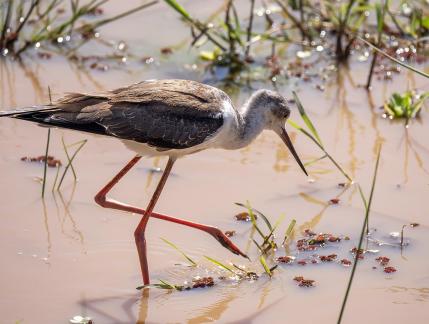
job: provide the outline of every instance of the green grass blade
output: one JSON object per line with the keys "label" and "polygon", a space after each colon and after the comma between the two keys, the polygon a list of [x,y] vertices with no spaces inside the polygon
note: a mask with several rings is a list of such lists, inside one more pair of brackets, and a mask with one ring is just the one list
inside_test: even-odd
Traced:
{"label": "green grass blade", "polygon": [[386,57],[392,61],[424,77],[429,78],[429,74],[426,73],[413,67],[412,66],[402,62],[391,56],[380,49],[376,46],[359,36],[356,36],[359,40],[363,42],[382,55]]}
{"label": "green grass blade", "polygon": [[60,190],[62,183],[68,170],[71,166],[73,161],[79,152],[83,147],[86,143],[87,141],[86,139],[82,141],[81,142],[81,143],[72,156],[68,162],[68,163],[65,168],[59,183],[57,189],[58,190]]}
{"label": "green grass blade", "polygon": [[317,131],[306,112],[300,100],[295,91],[292,91],[297,107],[302,118],[308,128],[317,140],[322,147],[323,145],[321,139]]}
{"label": "green grass blade", "polygon": [[173,285],[163,280],[159,279],[159,280],[162,284],[163,285],[169,288],[169,289],[173,289],[177,288]]}
{"label": "green grass blade", "polygon": [[63,135],[61,139],[63,147],[63,148],[67,158],[69,164],[73,174],[74,179],[76,180],[77,178],[76,172],[72,163],[71,164],[71,159],[66,145],[64,139]]}
{"label": "green grass blade", "polygon": [[364,204],[365,210],[366,211],[368,207],[368,203],[363,193],[361,186],[358,183],[358,189],[362,200]]}
{"label": "green grass blade", "polygon": [[[253,208],[251,208],[254,214],[256,214],[262,218],[267,225],[267,227],[271,230],[272,230],[272,226],[269,220],[263,213],[256,209],[252,207]],[[246,204],[236,202],[235,204],[241,207],[248,209],[248,206],[247,208]]]}
{"label": "green grass blade", "polygon": [[[362,247],[363,241],[365,234],[365,230],[367,227],[371,204],[373,196],[376,180],[378,170],[379,162],[381,151],[381,144],[378,149],[378,153],[373,177],[371,191],[367,207],[365,211],[365,216],[360,235],[359,242],[357,249],[357,251],[360,251]],[[359,259],[358,254],[360,252],[357,252],[354,261],[349,280],[344,298],[342,304],[339,316],[337,322],[337,324],[341,323],[343,315],[348,298],[351,287],[355,273],[357,265]]]}
{"label": "green grass blade", "polygon": [[154,0],[154,1],[149,2],[132,9],[122,13],[110,18],[105,19],[98,21],[92,25],[92,28],[95,29],[112,22],[130,15],[134,13],[147,8],[158,3],[158,0]]}
{"label": "green grass blade", "polygon": [[164,0],[167,4],[175,10],[186,19],[190,21],[192,21],[193,20],[190,14],[175,0]]}
{"label": "green grass blade", "polygon": [[323,159],[327,158],[327,155],[325,154],[320,157],[312,160],[305,163],[304,164],[305,168],[306,167],[318,162],[319,161],[323,160]]}
{"label": "green grass blade", "polygon": [[285,216],[283,213],[277,220],[269,234],[266,236],[262,245],[264,246],[268,241],[270,239],[274,232],[280,224],[284,220]]}
{"label": "green grass blade", "polygon": [[216,260],[207,256],[204,256],[205,258],[216,265],[233,274],[236,275],[235,271],[231,270],[233,269],[224,264],[219,261]]}
{"label": "green grass blade", "polygon": [[42,189],[42,195],[41,193],[42,198],[44,198],[46,183],[47,172],[48,156],[50,140],[51,130],[49,127],[48,131],[46,147],[45,153],[44,168],[43,178]]}
{"label": "green grass blade", "polygon": [[344,176],[351,182],[353,182],[353,180],[340,165],[324,148],[317,140],[316,138],[311,135],[311,134],[296,123],[290,119],[288,119],[288,123],[293,127],[298,130],[304,134],[316,144],[327,156],[331,161]]}
{"label": "green grass blade", "polygon": [[261,264],[263,267],[266,273],[271,277],[272,275],[272,273],[269,267],[266,262],[265,258],[261,255],[259,259]]}
{"label": "green grass blade", "polygon": [[258,226],[256,222],[256,219],[252,209],[248,200],[246,203],[246,206],[248,210],[249,215],[251,219],[252,224],[253,226],[263,239],[265,239],[265,236]]}
{"label": "green grass blade", "polygon": [[164,238],[161,237],[160,239],[162,240],[171,247],[180,253],[185,259],[189,261],[192,266],[196,266],[197,264],[193,259],[188,256],[178,247],[173,243]]}
{"label": "green grass blade", "polygon": [[263,247],[260,246],[255,239],[252,239],[253,242],[257,247],[262,254],[264,251]]}
{"label": "green grass blade", "polygon": [[289,225],[285,233],[283,243],[283,245],[290,236],[293,230],[296,223],[296,220],[294,219],[293,218]]}

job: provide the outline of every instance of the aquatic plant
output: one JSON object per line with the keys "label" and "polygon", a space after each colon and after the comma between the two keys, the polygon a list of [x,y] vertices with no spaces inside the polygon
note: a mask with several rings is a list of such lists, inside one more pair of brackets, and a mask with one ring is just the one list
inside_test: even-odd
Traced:
{"label": "aquatic plant", "polygon": [[[375,7],[377,22],[377,47],[379,48],[381,45],[382,39],[382,35],[384,24],[385,16],[387,9],[387,5],[388,1],[384,0],[384,4],[383,6],[379,3],[375,3]],[[370,71],[368,75],[366,86],[367,89],[370,89],[371,85],[372,78],[376,61],[378,56],[378,51],[374,52],[371,64]]]}
{"label": "aquatic plant", "polygon": [[363,240],[365,236],[365,233],[368,233],[368,227],[369,217],[371,205],[373,198],[376,181],[378,170],[381,152],[381,144],[378,148],[377,157],[373,175],[371,189],[368,201],[365,199],[361,189],[360,190],[361,196],[363,200],[365,209],[365,215],[363,223],[355,256],[352,268],[346,290],[342,303],[338,319],[337,324],[341,323],[344,312],[348,299],[352,284],[355,274],[358,262],[360,258],[359,256],[362,249]]}
{"label": "aquatic plant", "polygon": [[183,8],[177,0],[164,0],[168,5],[181,15],[185,22],[190,25],[193,38],[191,45],[199,48],[202,44],[201,40],[205,38],[214,45],[214,49],[210,51],[206,50],[200,52],[200,58],[210,62],[212,67],[220,66],[229,67],[231,76],[242,71],[250,60],[251,39],[253,24],[254,7],[255,1],[250,1],[250,9],[249,20],[246,30],[243,30],[238,15],[237,11],[232,0],[227,0],[225,8],[223,21],[216,26],[210,21],[204,23],[197,19],[192,17],[190,13]]}
{"label": "aquatic plant", "polygon": [[[254,243],[260,251],[261,253],[265,254],[271,250],[275,250],[277,246],[274,240],[274,232],[282,222],[286,216],[282,215],[278,218],[273,226],[269,220],[264,214],[257,210],[251,207],[249,201],[247,201],[246,204],[238,203],[234,203],[239,206],[244,207],[248,210],[248,214],[250,219],[252,223],[252,226],[261,237],[263,240],[262,244],[259,244],[256,240],[252,238]],[[259,227],[256,220],[255,213],[256,213],[263,219],[266,224],[269,231],[268,234],[264,234],[263,230]]]}
{"label": "aquatic plant", "polygon": [[[62,47],[69,43],[81,45],[97,36],[96,31],[99,27],[125,17],[131,14],[144,9],[157,3],[157,0],[146,3],[124,12],[113,17],[95,19],[92,17],[104,14],[101,6],[105,4],[108,0],[95,0],[87,1],[83,4],[78,0],[53,0],[47,1],[33,0],[29,1],[25,0],[11,0],[0,3],[0,55],[5,56],[11,55],[19,56],[25,51],[31,48],[39,49],[45,47],[50,49]],[[71,47],[67,47],[69,51]]]}
{"label": "aquatic plant", "polygon": [[194,260],[187,255],[177,246],[173,243],[164,238],[161,238],[161,240],[162,240],[167,244],[178,252],[189,262],[191,266],[196,266],[197,264]]}
{"label": "aquatic plant", "polygon": [[353,180],[341,166],[326,150],[317,131],[306,112],[299,98],[295,92],[292,92],[301,117],[308,129],[308,131],[290,119],[288,119],[288,123],[293,127],[298,130],[310,139],[324,152],[324,155],[317,159],[311,162],[316,162],[326,158],[328,158],[336,167],[347,179],[348,181],[352,182]]}
{"label": "aquatic plant", "polygon": [[[63,147],[67,157],[68,161],[57,187],[57,190],[60,190],[61,186],[66,175],[70,167],[73,171],[73,175],[76,182],[77,176],[75,171],[74,170],[72,162],[76,157],[79,152],[87,142],[87,139],[82,140],[72,144],[66,146],[63,139],[62,138]],[[77,145],[79,146],[77,148],[71,157],[70,156],[68,152],[67,147],[71,147]]]}
{"label": "aquatic plant", "polygon": [[406,124],[408,124],[409,119],[417,117],[423,105],[425,100],[429,97],[429,92],[419,93],[410,90],[401,94],[396,92],[393,93],[389,99],[385,102],[384,107],[386,113],[391,119],[406,118]]}

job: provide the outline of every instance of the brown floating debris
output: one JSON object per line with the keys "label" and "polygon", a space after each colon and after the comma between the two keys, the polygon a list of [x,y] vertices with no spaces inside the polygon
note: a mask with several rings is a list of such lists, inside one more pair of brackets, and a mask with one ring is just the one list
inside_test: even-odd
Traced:
{"label": "brown floating debris", "polygon": [[395,268],[391,266],[387,266],[389,267],[385,267],[384,270],[385,273],[392,273],[397,271],[396,268]]}
{"label": "brown floating debris", "polygon": [[306,236],[313,236],[318,235],[310,229],[305,229],[304,234]]}
{"label": "brown floating debris", "polygon": [[307,261],[305,260],[299,260],[297,263],[300,265],[305,266],[307,263]]}
{"label": "brown floating debris", "polygon": [[335,205],[339,203],[340,201],[340,199],[338,198],[333,198],[329,200],[329,203],[333,205]]}
{"label": "brown floating debris", "polygon": [[[50,167],[57,167],[62,165],[62,162],[58,159],[56,159],[52,156],[47,156],[47,165]],[[39,156],[37,157],[23,157],[22,156],[21,161],[30,162],[39,162],[44,163],[45,161],[45,156]]]}
{"label": "brown floating debris", "polygon": [[307,279],[303,279],[305,278],[301,276],[297,276],[296,278],[295,276],[293,280],[298,282],[299,283],[298,286],[303,287],[314,287],[314,285],[315,281],[313,280]]}
{"label": "brown floating debris", "polygon": [[355,255],[357,254],[359,259],[363,259],[364,258],[363,254],[366,252],[362,249],[359,249],[359,252],[358,250],[355,246],[351,251],[351,253],[355,254]]}
{"label": "brown floating debris", "polygon": [[310,238],[301,239],[297,241],[296,245],[298,250],[301,251],[311,251],[315,250],[320,247],[321,247],[328,243],[340,242],[341,238],[337,236],[335,236],[329,233],[325,233],[317,234],[309,230],[305,230],[304,235],[309,237]]}
{"label": "brown floating debris", "polygon": [[225,231],[225,235],[228,237],[231,237],[235,235],[236,233],[236,231],[232,230],[228,231]]}
{"label": "brown floating debris", "polygon": [[104,14],[104,10],[103,9],[99,7],[96,7],[88,11],[89,16],[90,15],[97,16],[102,15]]}
{"label": "brown floating debris", "polygon": [[324,255],[319,256],[320,260],[323,262],[330,262],[334,261],[337,257],[337,254],[329,254],[331,255],[322,256]]}
{"label": "brown floating debris", "polygon": [[[235,215],[236,220],[239,221],[246,221],[246,222],[251,220],[251,218],[248,212],[242,212],[240,213]],[[257,215],[255,213],[254,215],[255,219],[257,219]]]}
{"label": "brown floating debris", "polygon": [[349,260],[347,259],[343,259],[340,261],[342,265],[347,267],[351,265],[353,263]]}
{"label": "brown floating debris", "polygon": [[163,55],[169,55],[173,53],[173,50],[169,47],[164,47],[166,48],[161,48],[160,51]]}
{"label": "brown floating debris", "polygon": [[246,272],[246,276],[245,276],[247,280],[258,280],[259,277],[257,273],[253,272]]}
{"label": "brown floating debris", "polygon": [[295,257],[293,256],[281,256],[277,258],[276,261],[282,263],[287,263],[285,264],[293,263],[295,259]]}
{"label": "brown floating debris", "polygon": [[385,266],[389,263],[390,259],[389,258],[384,256],[379,256],[381,257],[376,257],[378,258],[374,259],[380,263],[380,265]]}
{"label": "brown floating debris", "polygon": [[37,54],[39,58],[44,59],[51,59],[52,55],[51,53],[43,52],[38,52]]}
{"label": "brown floating debris", "polygon": [[214,285],[214,281],[212,277],[204,277],[200,278],[195,278],[191,281],[193,282],[192,288],[202,288],[209,287]]}

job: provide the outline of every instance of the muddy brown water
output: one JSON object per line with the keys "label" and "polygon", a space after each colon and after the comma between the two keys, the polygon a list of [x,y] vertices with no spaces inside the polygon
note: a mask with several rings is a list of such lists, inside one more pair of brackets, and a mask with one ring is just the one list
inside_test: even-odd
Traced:
{"label": "muddy brown water", "polygon": [[[75,315],[91,316],[95,323],[283,323],[332,323],[337,319],[350,271],[336,263],[330,264],[279,266],[271,280],[265,276],[254,282],[217,281],[215,287],[182,292],[170,292],[154,289],[143,293],[135,289],[141,282],[137,253],[134,245],[133,232],[140,216],[101,208],[94,203],[93,195],[134,155],[115,139],[62,130],[52,131],[50,154],[66,162],[60,137],[68,143],[89,139],[74,163],[79,179],[74,183],[69,173],[60,193],[50,191],[56,172],[54,168],[48,168],[47,192],[44,202],[40,197],[43,165],[19,161],[22,156],[38,156],[44,153],[47,130],[20,120],[0,119],[0,177],[1,181],[0,214],[0,323],[66,323]],[[345,314],[344,323],[382,323],[425,322],[429,318],[428,203],[429,186],[428,110],[424,108],[419,121],[413,121],[407,131],[402,125],[382,118],[379,107],[392,91],[403,91],[408,84],[428,90],[429,81],[404,71],[391,82],[376,81],[371,95],[356,85],[365,83],[368,64],[354,62],[350,69],[342,69],[322,92],[309,85],[300,85],[299,94],[326,147],[368,194],[375,160],[377,143],[384,142],[370,222],[375,238],[388,241],[390,232],[399,232],[403,224],[420,223],[418,227],[405,229],[406,246],[402,251],[397,247],[369,245],[376,253],[367,255],[359,265]],[[275,134],[264,132],[250,147],[237,151],[210,150],[181,159],[176,165],[156,209],[161,212],[236,231],[233,241],[251,256],[253,263],[231,254],[206,234],[157,220],[150,220],[147,233],[150,272],[153,283],[160,279],[179,284],[197,275],[218,277],[226,274],[204,259],[204,255],[245,266],[252,271],[264,272],[257,260],[258,254],[251,240],[251,223],[237,223],[232,216],[243,210],[233,204],[248,200],[274,222],[283,213],[285,218],[277,233],[278,243],[292,218],[297,220],[293,239],[300,238],[304,229],[346,235],[351,239],[315,252],[321,254],[335,253],[352,260],[349,250],[357,243],[365,211],[355,186],[345,190],[336,185],[346,180],[329,161],[324,160],[308,168],[314,181],[308,181]],[[106,73],[95,71],[81,71],[57,56],[48,61],[38,60],[25,66],[9,61],[0,61],[1,108],[19,107],[48,101],[47,86],[51,86],[55,97],[66,91],[99,91],[125,85],[145,79],[178,77],[201,80],[201,75],[183,67],[185,63],[193,64],[186,46],[168,60],[162,58],[152,65],[112,70]],[[158,55],[158,49],[188,37],[188,31],[171,11],[160,5],[102,30],[106,38],[126,41],[148,55]],[[160,176],[154,169],[164,166],[166,159],[143,159],[111,193],[116,199],[140,206],[146,204]],[[305,161],[319,157],[322,153],[304,137],[288,127],[297,149]],[[168,238],[198,262],[198,268],[188,268],[179,254],[161,241],[160,237]],[[374,259],[378,256],[388,256],[398,272],[386,275]],[[302,289],[292,279],[299,275],[316,281],[316,288]],[[208,8],[197,1],[185,1],[197,12],[207,16],[215,6]],[[162,16],[168,34],[154,28],[140,28],[144,17],[146,26],[156,26]],[[238,106],[249,96],[249,90],[245,89],[233,97]],[[337,196],[341,199],[339,205],[327,205],[328,200]],[[285,85],[279,90],[290,97],[292,87]],[[105,8],[112,13],[121,9],[115,4]],[[297,111],[292,111],[292,119],[301,122]],[[285,249],[280,246],[275,256],[285,255]],[[299,259],[313,254],[301,253]],[[273,258],[267,257],[269,264],[274,265]]]}

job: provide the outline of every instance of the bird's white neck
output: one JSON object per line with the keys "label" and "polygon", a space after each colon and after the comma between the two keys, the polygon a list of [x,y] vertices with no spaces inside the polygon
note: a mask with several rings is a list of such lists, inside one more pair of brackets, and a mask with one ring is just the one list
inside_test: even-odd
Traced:
{"label": "bird's white neck", "polygon": [[229,140],[224,142],[223,147],[227,149],[238,149],[248,145],[263,131],[266,125],[265,116],[258,99],[258,93],[254,93],[241,108],[235,111],[236,115],[230,129]]}

